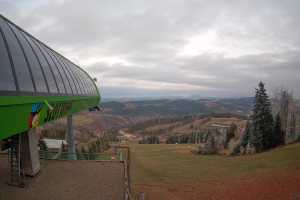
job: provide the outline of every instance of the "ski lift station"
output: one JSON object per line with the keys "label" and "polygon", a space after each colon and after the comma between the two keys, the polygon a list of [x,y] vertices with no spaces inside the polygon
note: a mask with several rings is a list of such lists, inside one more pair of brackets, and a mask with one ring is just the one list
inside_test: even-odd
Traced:
{"label": "ski lift station", "polygon": [[67,117],[68,125],[68,153],[75,153],[74,136],[72,129],[72,114],[98,106],[100,99],[100,95],[95,82],[89,74],[81,68],[22,29],[4,17],[0,15],[0,118],[0,145],[3,150],[7,149],[9,153],[9,158],[11,170],[11,184],[19,184],[19,178],[22,173],[34,175],[39,172],[40,167],[37,146],[37,137],[32,130],[46,123],[63,117]]}

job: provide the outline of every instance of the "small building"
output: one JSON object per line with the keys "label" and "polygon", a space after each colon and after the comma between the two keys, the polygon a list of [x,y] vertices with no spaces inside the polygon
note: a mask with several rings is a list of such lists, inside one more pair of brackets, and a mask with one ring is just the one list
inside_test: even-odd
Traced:
{"label": "small building", "polygon": [[44,141],[49,151],[59,151],[61,149],[62,145],[62,144],[66,146],[67,146],[67,144],[66,140],[59,139],[43,138],[42,140]]}

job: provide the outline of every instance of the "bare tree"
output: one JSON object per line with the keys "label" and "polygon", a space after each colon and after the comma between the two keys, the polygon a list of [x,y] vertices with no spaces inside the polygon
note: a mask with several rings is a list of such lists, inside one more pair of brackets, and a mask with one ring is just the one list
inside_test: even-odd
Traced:
{"label": "bare tree", "polygon": [[285,135],[285,142],[286,144],[294,142],[297,138],[296,137],[296,120],[295,109],[295,105],[293,97],[292,92],[290,92],[286,89],[281,89],[275,93],[273,101],[273,105],[274,111],[279,113],[281,121],[281,128]]}

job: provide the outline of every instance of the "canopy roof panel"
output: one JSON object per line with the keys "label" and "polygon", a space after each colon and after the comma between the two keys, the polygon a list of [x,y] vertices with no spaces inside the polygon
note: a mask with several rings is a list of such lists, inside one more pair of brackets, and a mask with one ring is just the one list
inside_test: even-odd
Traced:
{"label": "canopy roof panel", "polygon": [[0,16],[0,96],[10,96],[16,94],[23,94],[29,96],[45,96],[49,95],[53,96],[99,96],[98,90],[92,78],[81,68],[34,37],[1,15]]}

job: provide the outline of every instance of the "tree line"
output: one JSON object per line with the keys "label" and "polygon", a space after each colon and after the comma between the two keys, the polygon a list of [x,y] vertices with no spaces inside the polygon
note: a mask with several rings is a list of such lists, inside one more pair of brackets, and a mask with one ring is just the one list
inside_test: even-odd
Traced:
{"label": "tree line", "polygon": [[139,144],[159,144],[160,142],[159,137],[157,136],[151,135],[153,136],[149,136],[143,137],[143,139],[139,141]]}
{"label": "tree line", "polygon": [[296,123],[295,110],[294,112],[292,96],[287,90],[282,90],[279,95],[277,101],[275,97],[274,107],[273,111],[271,101],[266,91],[264,82],[260,82],[256,89],[254,106],[253,113],[250,120],[248,121],[245,132],[241,142],[241,153],[248,152],[261,152],[288,143],[293,142],[297,140],[295,131]]}

